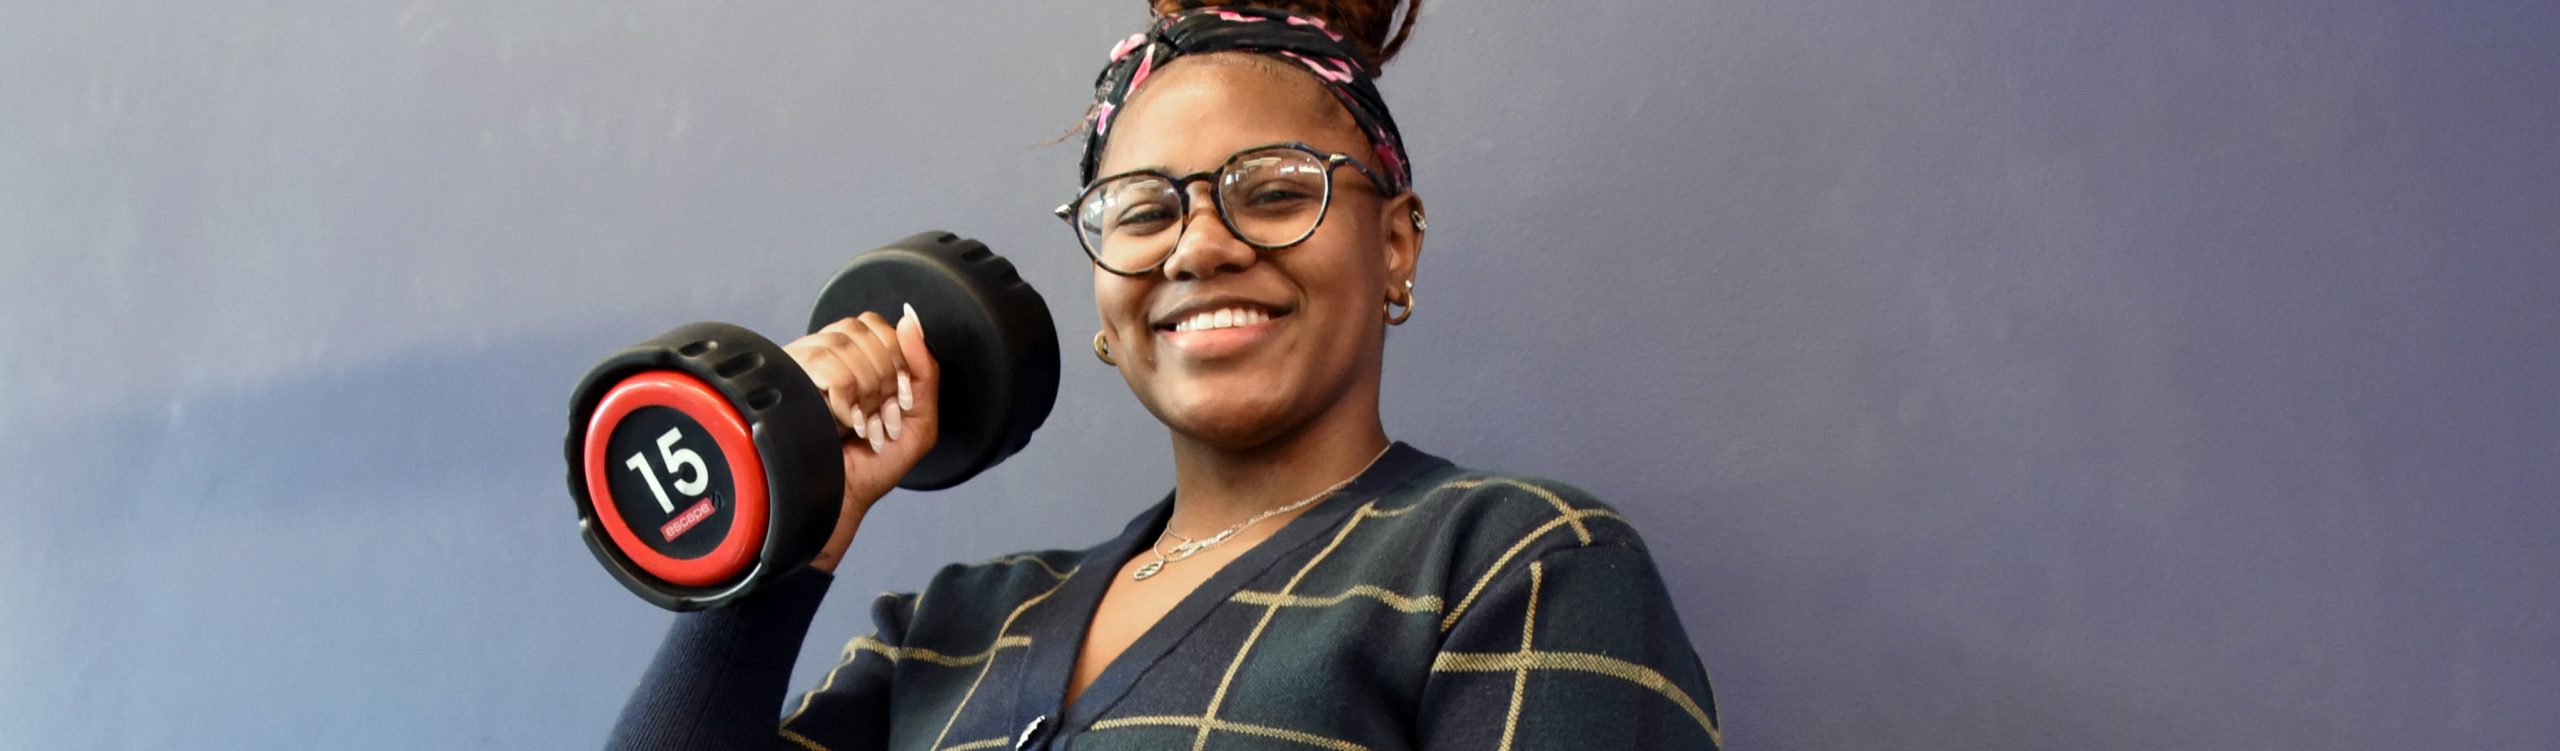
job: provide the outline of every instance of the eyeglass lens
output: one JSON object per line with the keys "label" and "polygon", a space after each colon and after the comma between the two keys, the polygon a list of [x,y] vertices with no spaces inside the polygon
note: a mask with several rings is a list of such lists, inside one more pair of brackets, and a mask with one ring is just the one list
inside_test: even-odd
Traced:
{"label": "eyeglass lens", "polygon": [[[1246,152],[1231,159],[1214,176],[1216,208],[1232,231],[1247,243],[1266,248],[1292,245],[1310,235],[1322,218],[1330,189],[1328,163],[1314,155],[1293,149],[1279,148]],[[1078,228],[1087,247],[1105,267],[1126,272],[1150,268],[1172,253],[1189,217],[1188,195],[1175,181],[1157,174],[1135,174],[1098,183],[1083,196],[1076,212]]]}

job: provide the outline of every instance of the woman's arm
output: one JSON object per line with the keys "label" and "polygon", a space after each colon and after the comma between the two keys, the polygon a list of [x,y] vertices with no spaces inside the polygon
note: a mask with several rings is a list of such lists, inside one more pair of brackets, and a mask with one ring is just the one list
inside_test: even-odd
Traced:
{"label": "woman's arm", "polygon": [[833,579],[825,572],[805,569],[724,608],[679,615],[614,727],[608,749],[723,749],[768,747],[797,748],[777,735],[779,709],[785,696],[792,667],[812,619]]}
{"label": "woman's arm", "polygon": [[[840,321],[783,347],[826,396],[827,406],[847,432],[842,446],[846,485],[836,529],[809,565],[726,607],[678,616],[617,723],[607,746],[618,749],[804,748],[808,740],[780,727],[777,717],[796,656],[841,559],[870,507],[932,448],[939,436],[939,370],[924,342],[922,326],[910,306],[895,325],[873,312]],[[851,706],[886,703],[884,679],[877,693],[852,692],[834,698]],[[833,749],[864,748],[849,741],[825,745]],[[885,735],[885,721],[867,731]],[[882,622],[883,634],[895,631],[892,623]]]}

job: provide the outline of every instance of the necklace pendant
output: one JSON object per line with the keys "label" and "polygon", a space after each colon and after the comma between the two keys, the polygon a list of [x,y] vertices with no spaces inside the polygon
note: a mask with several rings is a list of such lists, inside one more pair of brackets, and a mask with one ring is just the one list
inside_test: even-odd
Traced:
{"label": "necklace pendant", "polygon": [[1166,563],[1160,559],[1147,562],[1132,573],[1132,580],[1144,580],[1150,578],[1160,572]]}

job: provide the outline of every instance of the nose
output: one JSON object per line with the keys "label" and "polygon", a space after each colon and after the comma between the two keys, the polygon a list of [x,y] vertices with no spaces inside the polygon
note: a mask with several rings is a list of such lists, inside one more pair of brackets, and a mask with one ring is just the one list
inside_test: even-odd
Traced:
{"label": "nose", "polygon": [[1162,272],[1168,279],[1176,281],[1198,280],[1241,271],[1258,260],[1258,251],[1238,239],[1219,217],[1212,186],[1206,181],[1183,187],[1191,198],[1181,235],[1171,255],[1163,265]]}

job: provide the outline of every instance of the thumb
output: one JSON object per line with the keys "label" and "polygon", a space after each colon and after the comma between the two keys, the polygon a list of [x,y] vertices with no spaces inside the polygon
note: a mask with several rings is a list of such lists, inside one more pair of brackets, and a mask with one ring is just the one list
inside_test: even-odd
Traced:
{"label": "thumb", "polygon": [[910,305],[902,305],[902,315],[895,327],[900,350],[916,396],[915,405],[908,409],[910,413],[921,412],[937,418],[939,411],[939,366],[927,347],[923,328],[915,309]]}

